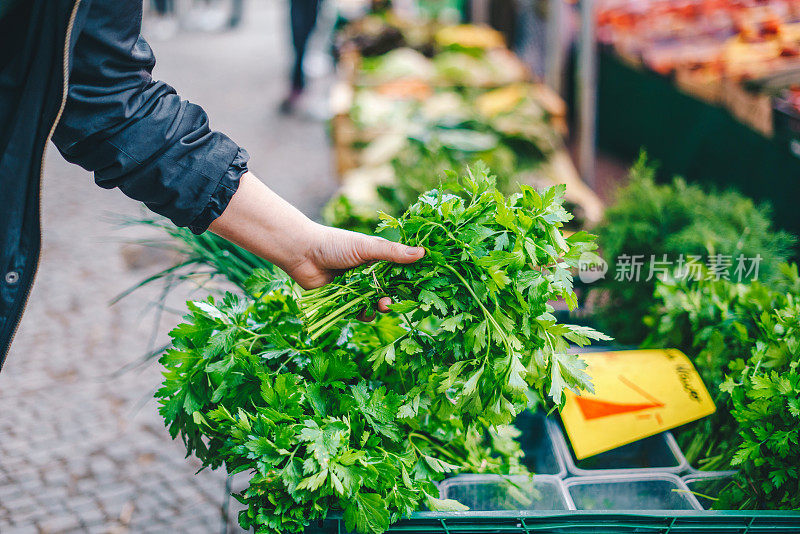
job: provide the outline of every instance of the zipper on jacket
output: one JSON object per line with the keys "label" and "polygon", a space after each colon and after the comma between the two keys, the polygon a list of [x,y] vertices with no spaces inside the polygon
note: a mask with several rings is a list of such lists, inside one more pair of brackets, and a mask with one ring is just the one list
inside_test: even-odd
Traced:
{"label": "zipper on jacket", "polygon": [[[69,80],[69,50],[73,27],[81,0],[75,0],[69,18],[64,41],[62,61],[63,82],[60,106],[46,138],[40,162],[39,179],[39,217],[41,222],[41,206],[42,182],[47,151],[48,146],[63,113],[67,101]],[[41,255],[41,223],[40,221],[39,235],[40,248],[30,281],[25,291],[23,306],[9,339],[0,356],[0,362],[4,361],[19,328],[22,316],[29,300],[33,284],[39,267]]]}

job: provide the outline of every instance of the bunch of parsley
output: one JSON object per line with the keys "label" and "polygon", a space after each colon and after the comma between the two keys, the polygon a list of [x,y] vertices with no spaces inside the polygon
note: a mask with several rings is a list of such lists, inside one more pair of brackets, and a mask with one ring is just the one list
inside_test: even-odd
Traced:
{"label": "bunch of parsley", "polygon": [[[561,296],[574,304],[568,265],[581,248],[591,246],[588,235],[565,241],[558,228],[569,217],[560,206],[562,190],[552,189],[541,194],[527,188],[508,200],[499,193],[485,170],[477,178],[464,177],[464,198],[441,192],[428,192],[398,220],[386,219],[415,234],[404,234],[407,243],[426,245],[426,259],[406,268],[377,263],[343,276],[325,290],[300,297],[298,288],[266,271],[256,271],[247,284],[248,297],[233,296],[191,303],[186,321],[171,332],[172,346],[162,357],[165,381],[157,396],[172,437],[181,436],[189,451],[209,467],[251,473],[250,487],[236,497],[248,507],[240,515],[240,524],[257,532],[301,532],[308,523],[341,511],[348,530],[377,534],[385,531],[389,524],[421,508],[444,511],[465,509],[458,502],[438,499],[435,482],[454,472],[525,474],[517,430],[505,424],[526,407],[529,386],[548,391],[558,403],[564,387],[590,387],[580,359],[566,353],[567,339],[582,343],[602,335],[582,328],[556,324],[547,300]],[[358,309],[384,293],[396,300],[393,311],[368,324],[354,320]],[[378,285],[365,289],[363,281]]]}
{"label": "bunch of parsley", "polygon": [[248,507],[238,518],[242,527],[261,532],[301,532],[310,521],[325,518],[329,511],[342,511],[349,530],[365,533],[384,533],[390,523],[422,507],[443,511],[465,509],[455,501],[439,500],[435,483],[447,473],[461,471],[506,474],[526,474],[519,461],[522,456],[513,427],[464,426],[455,418],[439,417],[428,412],[426,399],[404,393],[404,379],[396,374],[372,375],[367,347],[376,345],[398,328],[397,319],[385,316],[374,324],[346,323],[340,330],[312,343],[305,332],[292,287],[278,281],[258,290],[258,299],[228,295],[223,299],[190,303],[186,321],[172,331],[173,345],[162,358],[165,380],[157,395],[172,437],[182,437],[188,451],[212,469],[224,465],[229,473],[251,472],[250,485],[237,498]]}
{"label": "bunch of parsley", "polygon": [[645,345],[654,347],[675,346],[689,354],[715,399],[717,410],[716,414],[676,430],[678,440],[690,464],[705,470],[740,469],[740,474],[721,492],[715,508],[798,508],[797,489],[800,479],[797,450],[800,415],[798,400],[800,345],[797,296],[800,292],[800,279],[796,265],[782,264],[778,274],[768,286],[759,282],[735,283],[725,280],[680,281],[662,280],[656,284],[656,305],[645,322],[653,328]]}
{"label": "bunch of parsley", "polygon": [[529,387],[560,405],[564,388],[591,389],[583,361],[566,351],[569,341],[582,345],[608,337],[584,326],[557,324],[550,301],[563,298],[572,309],[577,303],[569,270],[584,251],[594,248],[593,236],[581,231],[565,239],[560,228],[572,218],[563,207],[563,185],[541,191],[522,185],[520,193],[505,198],[496,188],[494,178],[482,167],[474,176],[470,173],[448,186],[449,191],[435,190],[426,193],[398,219],[383,213],[381,227],[398,233],[403,244],[426,247],[426,255],[411,266],[380,262],[354,269],[327,286],[304,293],[302,300],[311,339],[323,336],[340,321],[374,305],[381,297],[388,296],[396,303],[389,307],[403,319],[398,333],[373,349],[371,356],[375,373],[385,367],[417,378],[413,393],[429,397],[433,413],[456,414],[468,424],[476,417],[490,424],[508,424],[526,406]]}
{"label": "bunch of parsley", "polygon": [[760,334],[750,358],[733,364],[734,372],[721,387],[730,396],[731,414],[737,424],[740,437],[732,463],[740,471],[721,496],[719,507],[745,509],[800,509],[800,383],[800,303],[795,296],[789,295],[785,306],[772,312],[764,312],[758,321]]}

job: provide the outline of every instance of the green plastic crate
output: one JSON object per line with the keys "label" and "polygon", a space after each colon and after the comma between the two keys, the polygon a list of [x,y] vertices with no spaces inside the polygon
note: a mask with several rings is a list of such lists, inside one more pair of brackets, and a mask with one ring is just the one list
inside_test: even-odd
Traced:
{"label": "green plastic crate", "polygon": [[[800,534],[800,513],[791,512],[745,511],[674,511],[653,513],[643,512],[599,511],[595,512],[569,511],[555,512],[526,511],[522,512],[460,512],[448,513],[420,512],[391,526],[389,533],[424,534],[620,534]],[[305,531],[309,534],[348,534],[343,520],[335,518],[311,525]]]}
{"label": "green plastic crate", "polygon": [[[414,534],[691,534],[800,534],[800,512],[780,511],[640,510],[534,510],[474,511],[450,513],[420,512],[391,526],[388,532]],[[650,475],[654,479],[673,478],[679,480],[675,475],[653,469],[641,470],[619,469],[631,475],[609,475],[590,477],[577,476],[567,479],[566,487],[598,479],[624,479],[635,474],[636,480]],[[312,524],[305,531],[309,534],[350,534],[340,515],[332,515],[330,519]],[[531,432],[523,433],[523,445],[532,439]],[[559,476],[539,475],[544,478],[560,481]],[[557,456],[565,453],[565,445],[557,448]],[[522,414],[525,422],[536,414]],[[544,432],[544,426],[538,425],[538,433]],[[686,476],[707,476],[692,473]],[[472,475],[461,475],[467,479]]]}

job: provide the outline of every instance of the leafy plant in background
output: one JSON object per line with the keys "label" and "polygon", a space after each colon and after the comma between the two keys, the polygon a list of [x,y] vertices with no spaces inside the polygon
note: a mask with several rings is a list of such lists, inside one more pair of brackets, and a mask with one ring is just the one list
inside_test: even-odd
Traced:
{"label": "leafy plant in background", "polygon": [[738,441],[738,428],[730,414],[727,395],[719,389],[730,370],[731,363],[749,355],[759,337],[759,319],[764,313],[780,307],[786,302],[787,294],[799,294],[800,286],[796,265],[779,265],[779,273],[768,286],[756,281],[748,283],[736,283],[724,280],[705,279],[698,281],[684,279],[659,281],[656,285],[654,306],[644,322],[651,331],[643,346],[652,348],[675,347],[689,355],[718,406],[717,412],[676,432],[678,441],[691,465],[707,470],[726,469],[730,467],[731,457]]}
{"label": "leafy plant in background", "polygon": [[780,264],[777,273],[769,284],[754,281],[742,283],[704,278],[697,281],[686,279],[667,279],[658,281],[654,295],[656,303],[644,321],[651,333],[642,345],[649,347],[677,347],[691,356],[707,387],[717,387],[723,382],[730,362],[748,353],[758,336],[757,323],[762,314],[781,307],[791,295],[800,293],[800,280],[797,264]]}
{"label": "leafy plant in background", "polygon": [[531,84],[515,84],[490,91],[475,88],[462,90],[438,88],[429,98],[399,98],[372,86],[359,88],[350,112],[360,151],[360,167],[344,175],[342,188],[325,209],[327,223],[343,228],[363,231],[365,226],[375,227],[368,219],[380,210],[397,217],[424,192],[437,187],[444,170],[450,169],[460,173],[480,161],[487,163],[498,178],[498,188],[505,193],[513,192],[517,182],[527,183],[533,175],[546,176],[545,165],[563,143],[550,121],[550,109],[558,106],[541,102],[541,91]]}
{"label": "leafy plant in background", "polygon": [[[607,209],[604,221],[595,229],[603,256],[613,268],[616,259],[622,255],[641,256],[646,263],[653,257],[658,261],[666,254],[667,259],[674,262],[682,255],[686,258],[690,255],[701,256],[704,261],[712,254],[728,255],[733,257],[760,258],[758,278],[767,282],[778,275],[778,264],[789,260],[795,239],[787,233],[773,230],[768,209],[733,191],[708,193],[696,185],[690,185],[678,178],[665,185],[656,184],[654,178],[655,171],[643,153],[630,172],[630,183],[618,191],[616,203]],[[645,281],[647,269],[643,269],[643,275],[638,282],[615,280],[612,275],[594,285],[593,294],[603,293],[596,314],[598,325],[622,343],[638,344],[647,336],[648,330],[642,319],[654,303],[653,293],[656,280]]]}
{"label": "leafy plant in background", "polygon": [[716,508],[797,508],[783,495],[800,483],[796,450],[798,415],[795,409],[797,396],[793,382],[800,355],[797,350],[797,310],[796,297],[800,292],[800,279],[796,265],[781,264],[777,275],[769,286],[759,282],[735,283],[724,280],[679,281],[663,280],[656,284],[656,305],[645,322],[652,330],[644,346],[677,347],[692,356],[694,363],[713,395],[718,408],[716,414],[676,430],[677,438],[690,464],[707,470],[740,469],[740,474],[721,493]]}
{"label": "leafy plant in background", "polygon": [[732,366],[733,372],[721,387],[730,396],[731,414],[737,423],[740,439],[732,463],[739,471],[733,482],[721,495],[719,506],[723,508],[758,509],[800,509],[800,404],[800,303],[794,295],[788,295],[786,305],[772,312],[764,312],[758,320],[760,333],[750,358],[737,360]]}
{"label": "leafy plant in background", "polygon": [[446,149],[432,140],[425,142],[411,139],[405,149],[399,152],[391,161],[392,174],[394,178],[390,183],[364,184],[376,197],[376,201],[366,203],[350,198],[344,192],[337,195],[329,202],[324,211],[324,216],[327,223],[340,228],[371,234],[380,222],[378,213],[383,212],[393,216],[399,216],[426,191],[440,187],[447,170],[453,170],[462,175],[469,167],[479,164],[488,164],[495,172],[497,188],[505,194],[511,194],[514,157],[506,147],[499,147],[489,150],[469,153]]}
{"label": "leafy plant in background", "polygon": [[[524,183],[547,159],[552,147],[542,152],[529,141],[517,139],[515,149],[496,140],[489,144],[481,146],[474,140],[467,141],[471,135],[481,132],[461,129],[440,129],[448,135],[431,134],[418,138],[409,138],[404,148],[392,156],[388,164],[391,170],[391,181],[369,181],[370,168],[364,166],[358,170],[358,176],[367,176],[366,180],[346,186],[327,204],[323,212],[326,223],[341,228],[368,233],[380,223],[377,214],[379,210],[395,217],[403,213],[423,192],[439,187],[446,171],[450,170],[463,175],[469,168],[484,163],[492,169],[496,179],[496,186],[504,194],[510,194],[516,191],[518,182]],[[375,175],[385,172],[383,168],[375,168],[371,170]],[[356,189],[356,195],[347,194],[350,188]]]}
{"label": "leafy plant in background", "polygon": [[[570,216],[562,209],[559,189],[539,193],[529,188],[506,200],[483,170],[478,179],[462,178],[468,200],[436,190],[425,194],[399,219],[386,218],[385,225],[399,227],[407,243],[427,246],[426,259],[405,267],[377,263],[351,272],[320,291],[298,298],[298,290],[269,272],[257,271],[245,286],[249,297],[233,296],[190,303],[186,321],[171,332],[173,346],[162,357],[165,381],[158,393],[162,413],[173,437],[181,436],[189,451],[209,467],[251,473],[250,487],[236,497],[248,507],[240,516],[240,525],[261,532],[298,532],[333,509],[342,511],[347,529],[380,534],[394,521],[424,506],[436,511],[464,509],[454,501],[438,500],[434,482],[459,471],[524,475],[516,429],[503,425],[526,406],[525,393],[531,384],[560,402],[563,387],[590,387],[578,356],[565,354],[566,339],[581,343],[603,336],[589,329],[555,324],[547,300],[557,295],[574,302],[568,265],[591,241],[585,234],[565,242],[558,227]],[[383,294],[394,298],[393,311],[372,323],[355,322],[353,315]]]}

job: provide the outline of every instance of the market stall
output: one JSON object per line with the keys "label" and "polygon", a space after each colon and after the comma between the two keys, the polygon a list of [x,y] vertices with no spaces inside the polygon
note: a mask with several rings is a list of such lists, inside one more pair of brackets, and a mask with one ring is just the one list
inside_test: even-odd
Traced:
{"label": "market stall", "polygon": [[798,194],[797,112],[793,102],[793,88],[800,80],[800,42],[797,31],[798,7],[795,2],[602,2],[598,8],[598,38],[603,46],[600,56],[598,91],[598,142],[601,149],[631,159],[643,148],[661,163],[664,176],[679,174],[692,181],[705,182],[723,188],[732,187],[756,199],[772,203],[779,225],[796,233],[800,227],[800,219],[790,199]]}
{"label": "market stall", "polygon": [[[340,79],[332,93],[333,118],[331,125],[336,165],[343,187],[327,210],[329,222],[338,226],[361,217],[354,209],[370,215],[381,209],[395,214],[428,188],[435,187],[445,169],[458,169],[483,160],[510,186],[520,183],[543,185],[567,183],[566,200],[576,207],[578,219],[595,224],[602,215],[602,203],[580,178],[564,146],[562,135],[566,133],[566,108],[561,98],[546,86],[533,80],[528,67],[507,48],[500,33],[480,26],[416,26],[376,17],[362,20],[344,31],[339,46],[341,58]],[[414,168],[419,168],[420,157],[429,160],[424,181],[415,183]],[[371,42],[355,30],[370,28]],[[376,221],[365,221],[358,229],[369,229]],[[385,52],[390,42],[397,47]]]}

